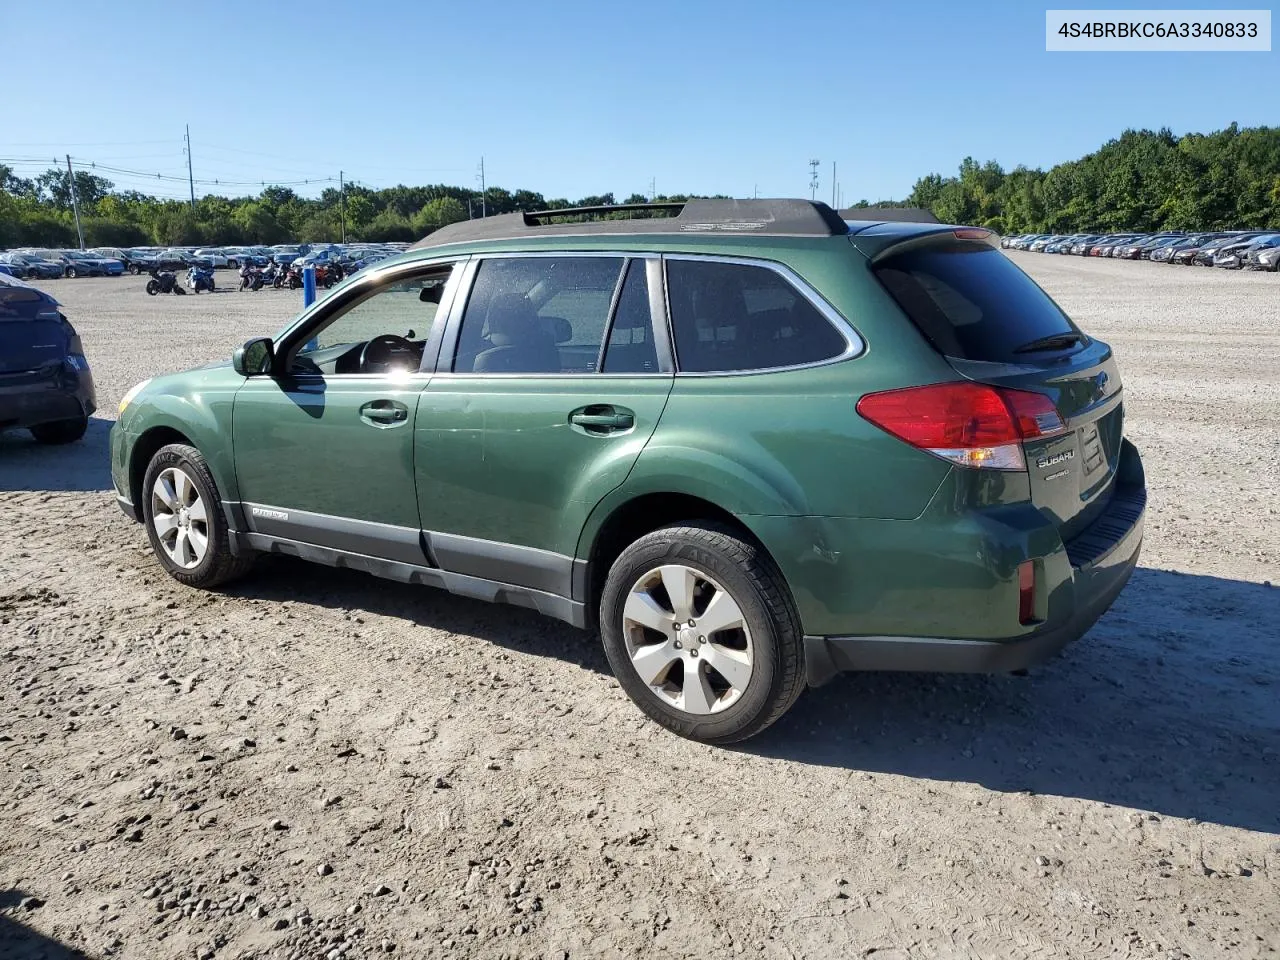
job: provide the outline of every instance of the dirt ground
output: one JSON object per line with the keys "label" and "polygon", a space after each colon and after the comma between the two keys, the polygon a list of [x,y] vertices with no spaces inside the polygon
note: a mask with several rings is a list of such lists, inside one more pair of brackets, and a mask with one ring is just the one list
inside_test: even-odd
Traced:
{"label": "dirt ground", "polygon": [[226,356],[248,335],[273,332],[300,304],[296,292],[147,298],[139,278],[48,282],[80,330],[96,375],[101,409],[83,443],[45,450],[13,431],[0,444],[0,957],[250,958],[758,956],[768,958],[1274,957],[1280,949],[1280,314],[1280,276],[1028,254],[1013,254],[1087,329],[1115,346],[1126,382],[1129,435],[1144,449],[1151,499],[1142,566],[1112,611],[1076,646],[1028,676],[850,675],[806,695],[778,725],[736,750],[681,741],[641,718],[610,677],[597,640],[530,613],[279,558],[223,595],[186,590],[158,570],[143,533],[114,506],[107,467],[106,432],[121,394],[144,376]]}

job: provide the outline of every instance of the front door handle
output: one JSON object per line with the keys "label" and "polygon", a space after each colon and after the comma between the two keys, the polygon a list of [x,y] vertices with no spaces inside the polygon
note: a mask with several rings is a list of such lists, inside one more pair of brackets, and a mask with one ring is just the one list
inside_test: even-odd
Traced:
{"label": "front door handle", "polygon": [[406,406],[398,401],[384,400],[373,400],[362,405],[359,409],[360,418],[365,422],[377,427],[388,426],[407,421],[408,415],[408,410]]}
{"label": "front door handle", "polygon": [[635,424],[635,417],[631,411],[604,404],[598,404],[581,408],[572,412],[569,416],[569,423],[591,433],[606,433],[632,429]]}

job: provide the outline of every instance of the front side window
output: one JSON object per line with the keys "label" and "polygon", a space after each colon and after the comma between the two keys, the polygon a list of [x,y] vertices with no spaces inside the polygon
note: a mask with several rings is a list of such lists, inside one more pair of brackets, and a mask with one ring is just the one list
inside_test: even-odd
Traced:
{"label": "front side window", "polygon": [[668,299],[679,369],[684,372],[727,372],[771,369],[819,362],[840,356],[849,347],[846,340],[810,300],[777,271],[761,266],[713,261],[670,259],[666,262]]}
{"label": "front side window", "polygon": [[487,259],[480,262],[464,314],[453,372],[526,374],[596,373],[610,311],[625,262],[622,257],[529,257]]}
{"label": "front side window", "polygon": [[453,267],[448,265],[427,273],[388,282],[329,318],[294,355],[289,366],[290,373],[337,374],[411,372],[419,369],[424,349],[436,320],[442,298]]}

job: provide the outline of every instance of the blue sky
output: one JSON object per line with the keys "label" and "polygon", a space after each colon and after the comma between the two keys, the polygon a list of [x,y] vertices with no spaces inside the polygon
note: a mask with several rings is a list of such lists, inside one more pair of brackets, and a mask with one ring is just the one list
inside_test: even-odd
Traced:
{"label": "blue sky", "polygon": [[[183,125],[190,122],[195,174],[201,180],[290,182],[339,174],[376,187],[402,182],[472,184],[482,154],[489,183],[575,199],[590,194],[678,191],[770,196],[808,195],[809,158],[821,159],[819,197],[830,200],[832,160],[845,201],[905,196],[919,175],[953,172],[964,156],[1040,167],[1077,157],[1130,127],[1169,127],[1177,133],[1278,122],[1280,53],[1046,53],[1043,11],[1069,3],[843,2],[530,2],[444,3],[408,0],[241,4],[197,4],[79,5],[74,19],[42,3],[0,3],[0,88],[8,93],[0,134],[0,159],[72,157],[131,170],[184,176]],[[120,185],[181,197],[186,184],[106,172]],[[256,185],[198,186],[198,192],[257,193]],[[1202,0],[1183,8],[1244,8]]]}

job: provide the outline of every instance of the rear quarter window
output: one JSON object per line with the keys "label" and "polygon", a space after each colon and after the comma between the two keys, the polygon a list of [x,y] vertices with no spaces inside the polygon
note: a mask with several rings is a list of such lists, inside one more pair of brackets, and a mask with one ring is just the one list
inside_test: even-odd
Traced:
{"label": "rear quarter window", "polygon": [[1017,347],[1045,337],[1079,331],[1073,322],[1041,288],[998,250],[979,244],[959,242],[912,248],[881,260],[873,267],[877,278],[919,330],[941,354],[959,359],[1008,363],[1028,363],[1028,355],[1016,353]]}
{"label": "rear quarter window", "polygon": [[666,261],[669,306],[679,368],[685,372],[728,372],[768,370],[820,362],[838,357],[849,349],[849,343],[818,308],[782,275],[769,267],[707,260],[670,259]]}

